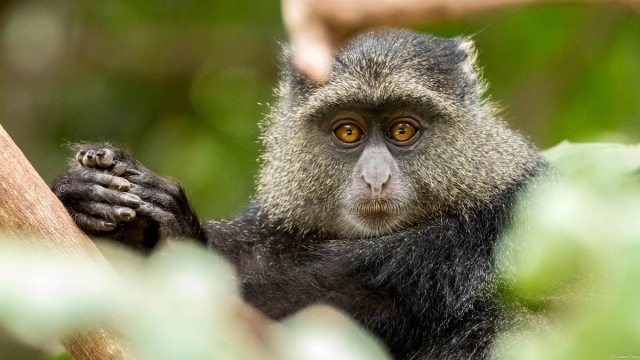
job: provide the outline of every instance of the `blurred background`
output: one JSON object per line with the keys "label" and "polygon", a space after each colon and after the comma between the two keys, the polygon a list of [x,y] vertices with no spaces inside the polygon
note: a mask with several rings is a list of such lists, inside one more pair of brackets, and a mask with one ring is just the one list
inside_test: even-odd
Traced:
{"label": "blurred background", "polygon": [[[67,142],[108,140],[130,149],[143,164],[161,174],[181,180],[201,217],[231,217],[246,204],[253,191],[259,149],[257,124],[274,100],[272,89],[278,79],[278,55],[280,43],[286,39],[281,22],[279,1],[217,0],[97,0],[93,1],[59,0],[34,1],[0,0],[0,122],[48,184],[63,170],[70,153],[65,147]],[[490,84],[488,94],[501,105],[506,121],[543,149],[564,140],[635,143],[640,140],[640,16],[621,8],[583,5],[542,5],[494,13],[480,18],[418,29],[442,36],[474,35],[480,55],[479,61]]]}
{"label": "blurred background", "polygon": [[[258,123],[274,100],[272,89],[278,78],[278,51],[286,36],[280,20],[280,1],[216,0],[93,0],[0,0],[0,122],[48,184],[67,167],[68,142],[108,140],[130,149],[143,164],[157,172],[182,182],[202,218],[232,217],[250,200],[258,167]],[[494,13],[477,18],[418,29],[442,36],[472,35],[476,40],[480,62],[490,86],[487,94],[501,106],[504,119],[542,149],[563,141],[640,143],[640,15],[621,8],[589,5],[540,5]],[[575,327],[562,330],[579,345],[573,357],[557,351],[557,359],[609,358],[618,353],[637,352],[637,313],[639,256],[637,219],[640,187],[631,190],[614,194],[602,190],[601,199],[587,203],[559,198],[596,217],[577,220],[569,217],[581,211],[567,211],[562,217],[554,215],[552,224],[540,227],[573,239],[562,226],[576,224],[575,228],[598,238],[587,244],[569,245],[559,250],[554,246],[563,242],[543,231],[531,239],[548,250],[528,276],[519,288],[522,293],[541,292],[578,271],[550,265],[542,259],[587,259],[584,263],[597,264],[590,256],[607,259],[605,283],[623,284],[609,287],[608,296],[595,297],[596,305],[578,316]],[[13,306],[0,306],[5,324],[0,329],[0,358],[5,359],[7,347],[15,346],[4,328],[11,314],[30,309],[20,297]],[[514,358],[550,359],[553,341],[540,340]],[[25,347],[15,359],[43,359],[62,350],[57,343],[50,349]],[[613,149],[623,152],[633,151],[633,172],[640,166],[640,149]],[[609,149],[596,146],[583,156],[590,160]],[[633,234],[631,242],[615,241],[616,232]],[[182,329],[162,317],[163,331]],[[607,189],[614,181],[606,177],[601,181]],[[36,324],[46,324],[43,317],[35,314]],[[548,272],[563,275],[555,283]],[[631,230],[611,219],[621,219]],[[550,208],[567,209],[554,202]],[[592,199],[591,191],[579,199]],[[590,179],[581,172],[576,179]],[[17,325],[25,321],[16,315]],[[570,155],[568,163],[577,163]],[[57,359],[70,359],[64,354]]]}

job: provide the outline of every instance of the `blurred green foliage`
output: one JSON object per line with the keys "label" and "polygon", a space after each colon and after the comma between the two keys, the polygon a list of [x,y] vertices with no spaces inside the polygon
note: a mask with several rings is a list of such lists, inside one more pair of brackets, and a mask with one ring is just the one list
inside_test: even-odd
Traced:
{"label": "blurred green foliage", "polygon": [[[129,148],[147,167],[182,182],[202,217],[229,217],[238,212],[251,196],[259,151],[257,122],[268,112],[277,80],[279,43],[285,40],[277,1],[215,0],[108,0],[8,0],[0,1],[0,121],[44,179],[50,181],[67,167],[65,142],[109,140]],[[509,235],[519,247],[505,250],[503,259],[524,260],[504,263],[505,299],[526,305],[539,321],[560,324],[556,332],[539,331],[533,322],[506,334],[502,351],[510,359],[592,359],[639,353],[638,313],[640,271],[637,228],[640,199],[637,178],[627,174],[637,168],[638,148],[561,146],[546,153],[568,176],[568,180],[544,187],[529,199],[532,232]],[[576,4],[532,6],[420,29],[441,36],[472,35],[476,41],[485,78],[490,82],[489,95],[502,106],[505,119],[543,149],[564,140],[640,142],[640,15],[619,8]],[[79,292],[31,301],[27,289],[16,286],[6,287],[0,310],[3,327],[13,335],[0,334],[0,349],[16,349],[17,359],[40,359],[61,349],[44,341],[55,327],[78,324],[78,309],[83,309],[83,322],[95,316],[124,316],[93,295]],[[150,346],[165,336],[176,336],[167,349],[189,354],[225,351],[188,334],[199,330],[225,343],[227,334],[213,326],[191,310],[216,311],[174,296],[167,286],[144,278],[145,298],[156,299],[144,315],[158,319],[156,333],[145,332],[145,322],[131,324],[153,355],[160,359],[167,348]],[[201,266],[217,276],[224,270],[208,268],[214,265],[193,260],[194,268],[181,268],[178,263],[159,263],[168,270],[156,276],[164,282],[176,273],[190,274]],[[336,322],[349,340],[371,350],[370,340],[338,316]],[[306,321],[287,324],[294,328],[298,344],[304,343]],[[4,342],[13,336],[31,343],[35,348]],[[366,359],[386,356],[374,348],[374,353],[358,353]],[[59,309],[57,318],[49,319],[39,311]],[[297,358],[294,347],[282,350],[283,357]],[[6,266],[28,266],[5,261],[4,274],[16,274]],[[196,277],[204,289],[216,291],[207,280]],[[121,301],[132,295],[121,289],[116,297]],[[185,256],[200,260],[203,255],[195,252]],[[32,338],[34,325],[41,338]]]}
{"label": "blurred green foliage", "polygon": [[555,167],[556,176],[537,186],[520,203],[517,213],[517,226],[513,227],[499,247],[498,265],[503,282],[503,293],[505,301],[523,305],[531,311],[528,320],[502,335],[502,345],[496,351],[506,359],[525,359],[566,360],[640,357],[640,220],[640,147],[614,144],[570,144],[565,142],[543,153]]}
{"label": "blurred green foliage", "polygon": [[[157,1],[135,0],[84,1],[74,0],[0,0],[0,121],[44,179],[49,182],[64,169],[69,152],[62,146],[65,142],[109,140],[129,148],[147,167],[183,182],[196,208],[204,218],[231,217],[247,203],[253,191],[259,150],[257,122],[269,111],[268,104],[274,101],[271,88],[277,83],[279,42],[285,40],[277,1],[217,0],[169,0]],[[474,35],[485,77],[490,81],[489,95],[503,106],[505,118],[543,149],[564,140],[638,142],[640,136],[640,16],[621,8],[583,5],[542,5],[497,12],[477,18],[420,29],[443,36]]]}
{"label": "blurred green foliage", "polygon": [[0,236],[3,246],[0,255],[0,330],[0,358],[10,360],[45,360],[50,353],[49,360],[67,360],[70,356],[57,344],[56,337],[99,324],[109,324],[109,329],[118,334],[131,352],[143,359],[164,360],[189,359],[261,360],[274,359],[309,360],[334,359],[357,360],[390,360],[382,345],[342,313],[328,307],[310,307],[290,317],[281,325],[270,326],[262,339],[246,322],[248,315],[241,316],[238,306],[240,302],[235,275],[228,264],[210,250],[189,241],[172,241],[162,244],[148,259],[114,244],[99,244],[102,252],[116,269],[117,273],[89,264],[80,257],[54,255],[49,249],[38,251],[25,245],[29,240]]}

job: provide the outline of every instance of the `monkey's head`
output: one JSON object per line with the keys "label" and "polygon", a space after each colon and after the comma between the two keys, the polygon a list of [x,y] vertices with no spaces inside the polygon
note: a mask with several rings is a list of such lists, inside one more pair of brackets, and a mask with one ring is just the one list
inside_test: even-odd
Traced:
{"label": "monkey's head", "polygon": [[477,75],[472,44],[467,38],[443,39],[402,30],[386,30],[366,33],[351,40],[336,52],[328,82],[320,85],[312,82],[293,67],[286,50],[283,78],[278,91],[279,101],[266,121],[263,137],[266,150],[262,158],[263,164],[258,182],[257,201],[272,219],[282,221],[286,226],[303,231],[315,231],[338,237],[372,237],[390,233],[419,221],[432,221],[445,212],[462,212],[471,207],[490,203],[494,198],[530,177],[540,164],[537,154],[523,138],[505,127],[495,116],[490,104],[482,100],[483,86]]}

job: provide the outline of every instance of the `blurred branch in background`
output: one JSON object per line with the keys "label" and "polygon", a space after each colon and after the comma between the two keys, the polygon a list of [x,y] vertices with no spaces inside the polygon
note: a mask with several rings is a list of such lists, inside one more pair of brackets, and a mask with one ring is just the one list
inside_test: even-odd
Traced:
{"label": "blurred branch in background", "polygon": [[[401,27],[440,23],[467,17],[477,16],[485,12],[524,6],[533,4],[558,2],[551,0],[476,0],[472,1],[460,0],[381,0],[371,7],[371,2],[366,0],[283,0],[283,19],[288,31],[294,50],[294,61],[299,69],[318,82],[323,82],[329,74],[333,53],[336,47],[353,35],[368,28],[383,26]],[[607,3],[625,6],[640,12],[640,0],[582,0],[589,3]],[[561,0],[560,2],[582,2],[579,0]]]}

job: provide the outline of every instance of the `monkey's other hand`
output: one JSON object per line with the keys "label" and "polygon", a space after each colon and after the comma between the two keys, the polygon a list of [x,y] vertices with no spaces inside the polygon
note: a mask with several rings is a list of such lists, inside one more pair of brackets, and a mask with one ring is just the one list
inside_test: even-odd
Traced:
{"label": "monkey's other hand", "polygon": [[152,248],[161,237],[189,237],[206,242],[203,230],[180,185],[161,177],[145,168],[123,151],[107,143],[98,144],[86,143],[76,145],[77,152],[72,161],[72,167],[53,184],[52,189],[67,209],[79,227],[89,235],[107,236],[137,248]]}

